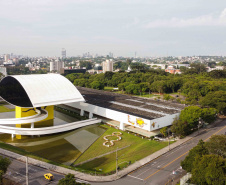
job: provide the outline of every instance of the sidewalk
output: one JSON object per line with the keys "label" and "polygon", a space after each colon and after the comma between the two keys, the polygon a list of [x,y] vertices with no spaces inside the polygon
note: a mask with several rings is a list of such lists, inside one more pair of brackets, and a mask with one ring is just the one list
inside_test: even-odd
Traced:
{"label": "sidewalk", "polygon": [[[66,174],[70,173],[74,175],[75,177],[86,181],[95,182],[113,181],[122,177],[142,166],[147,163],[168,152],[169,150],[168,146],[164,148],[140,160],[132,164],[126,168],[118,172],[118,176],[115,174],[107,176],[94,176],[80,172],[69,169],[62,167],[54,165],[41,161],[28,157],[28,163],[37,166],[66,175]],[[0,148],[0,154],[2,154],[20,161],[26,162],[26,157]],[[173,149],[186,142],[190,140],[197,135],[198,135],[198,130],[190,135],[182,139],[180,139],[176,142],[170,145],[170,149]],[[214,124],[208,126],[213,126],[218,123],[222,121],[221,120],[217,120]],[[201,129],[200,128],[199,133],[203,131],[205,129]]]}

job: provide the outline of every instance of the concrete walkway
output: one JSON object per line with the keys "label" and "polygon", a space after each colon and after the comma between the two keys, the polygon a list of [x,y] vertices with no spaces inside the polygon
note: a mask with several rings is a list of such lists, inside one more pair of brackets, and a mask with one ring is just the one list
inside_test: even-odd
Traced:
{"label": "concrete walkway", "polygon": [[[34,165],[39,166],[46,169],[60,173],[65,175],[69,173],[74,174],[76,178],[78,178],[87,181],[93,182],[97,182],[112,181],[120,178],[137,169],[138,168],[151,161],[168,152],[169,150],[168,146],[164,148],[140,160],[132,164],[126,168],[118,172],[118,176],[115,174],[107,176],[94,176],[69,169],[62,167],[54,165],[41,161],[32,158],[28,158],[28,163]],[[26,157],[6,150],[0,148],[0,153],[2,154],[10,157],[24,162],[26,161]],[[170,149],[171,149],[175,148],[184,143],[188,141],[197,135],[199,135],[197,131],[183,139],[181,139],[174,143],[170,145]],[[219,120],[214,123],[216,124],[218,123],[222,120]],[[205,129],[200,129],[199,132],[201,132]]]}

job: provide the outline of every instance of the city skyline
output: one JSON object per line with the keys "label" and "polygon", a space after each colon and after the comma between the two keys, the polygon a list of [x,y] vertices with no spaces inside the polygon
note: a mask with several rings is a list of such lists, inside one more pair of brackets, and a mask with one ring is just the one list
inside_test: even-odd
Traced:
{"label": "city skyline", "polygon": [[169,2],[165,0],[159,1],[144,1],[134,0],[130,1],[82,0],[76,1],[68,0],[64,1],[52,0],[28,1],[24,0],[1,1],[0,12],[0,17],[2,24],[0,25],[1,53],[15,53],[30,56],[61,56],[61,48],[66,48],[67,52],[67,56],[77,56],[89,51],[91,53],[107,54],[111,52],[116,56],[134,57],[136,52],[137,57],[152,56],[177,56],[210,55],[226,56],[226,43],[224,39],[226,28],[226,2],[218,1],[184,1],[174,0]]}

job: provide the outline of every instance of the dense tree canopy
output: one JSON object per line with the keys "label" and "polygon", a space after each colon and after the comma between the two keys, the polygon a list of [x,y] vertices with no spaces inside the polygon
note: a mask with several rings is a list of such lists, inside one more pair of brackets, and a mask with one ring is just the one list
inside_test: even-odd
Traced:
{"label": "dense tree canopy", "polygon": [[221,157],[214,155],[203,155],[202,157],[198,156],[195,159],[193,163],[194,166],[193,167],[191,172],[192,174],[192,182],[202,185],[202,184],[213,185],[225,185],[226,179],[225,171],[226,169],[226,160]]}
{"label": "dense tree canopy", "polygon": [[201,139],[199,142],[194,148],[190,150],[188,155],[186,157],[181,163],[182,168],[186,170],[187,172],[191,172],[192,176],[191,181],[192,184],[209,185],[225,185],[226,179],[226,161],[225,157],[226,149],[226,136],[224,135],[213,135],[208,142],[204,143]]}
{"label": "dense tree canopy", "polygon": [[210,139],[206,144],[206,146],[210,154],[213,154],[218,155],[224,158],[226,158],[226,135],[213,135]]}
{"label": "dense tree canopy", "polygon": [[[194,72],[190,72],[179,75],[179,74],[174,75],[159,69],[159,70],[148,69],[144,66],[140,66],[140,62],[131,72],[107,72],[104,74],[91,74],[87,73],[83,74],[80,73],[76,74],[70,74],[66,76],[69,80],[77,86],[81,86],[91,88],[96,88],[100,89],[100,85],[96,86],[97,81],[105,86],[117,87],[121,90],[129,94],[136,94],[148,92],[167,93],[171,93],[176,92],[180,93],[186,97],[186,100],[182,102],[191,105],[195,105],[199,104],[204,107],[209,107],[216,108],[220,113],[225,114],[226,112],[226,71],[219,70],[213,71],[209,73],[205,72],[203,65],[199,64],[194,64],[191,69]],[[136,65],[136,63],[131,63],[131,61],[127,61],[127,65]],[[121,65],[120,62],[116,65]]]}
{"label": "dense tree canopy", "polygon": [[84,67],[88,70],[93,68],[93,63],[89,61],[80,61],[79,64],[80,62],[80,67],[83,68]]}
{"label": "dense tree canopy", "polygon": [[197,129],[200,120],[201,118],[204,122],[211,123],[216,119],[217,110],[213,108],[201,108],[197,106],[187,106],[189,107],[185,107],[181,112],[180,116],[174,119],[174,120],[171,127],[171,131],[180,137],[185,136],[189,134],[193,131]]}
{"label": "dense tree canopy", "polygon": [[8,167],[11,163],[11,161],[7,158],[3,158],[5,157],[0,156],[0,181],[2,181],[3,176],[6,172]]}
{"label": "dense tree canopy", "polygon": [[181,163],[182,168],[186,170],[187,172],[191,172],[194,167],[194,163],[193,163],[195,159],[195,158],[199,157],[203,157],[201,156],[208,154],[208,151],[206,147],[205,146],[205,142],[204,144],[203,140],[200,140],[198,144],[193,148],[189,151],[189,155],[186,156],[186,157]]}

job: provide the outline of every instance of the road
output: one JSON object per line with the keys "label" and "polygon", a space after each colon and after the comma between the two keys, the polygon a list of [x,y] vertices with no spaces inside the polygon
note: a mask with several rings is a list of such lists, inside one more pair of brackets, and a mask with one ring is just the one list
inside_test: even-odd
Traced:
{"label": "road", "polygon": [[[43,168],[31,165],[28,165],[29,173],[29,185],[48,185],[46,184],[52,185],[50,184],[56,185],[60,179],[64,177],[64,175],[54,172],[47,170]],[[13,159],[10,158],[11,162],[12,162],[8,168],[5,176],[13,181],[19,183],[17,184],[25,185],[26,183],[26,164],[23,162]],[[45,180],[44,175],[45,173],[49,173],[53,174],[54,178],[54,180],[49,182],[48,180]],[[79,180],[75,180],[78,182],[85,182],[87,181]]]}
{"label": "road", "polygon": [[[185,158],[188,153],[190,149],[197,145],[198,141],[202,139],[206,141],[214,134],[224,134],[226,131],[226,119],[212,128],[206,129],[197,136],[193,138],[185,143],[173,149],[169,152],[152,161],[138,169],[132,172],[126,176],[116,181],[111,182],[95,183],[89,183],[95,185],[126,185],[124,184],[133,185],[142,185],[146,184],[151,185],[170,185],[172,184],[171,180],[179,178],[184,172],[180,167],[180,162]],[[29,165],[29,185],[38,185],[53,184],[57,184],[60,179],[64,177],[64,175],[58,173],[52,172],[37,166]],[[12,180],[21,184],[26,184],[26,167],[25,163],[14,159],[11,159],[12,162],[7,171],[6,176]],[[46,181],[43,175],[48,172],[52,173],[55,179],[51,182]],[[76,180],[79,182],[87,182],[82,180]]]}
{"label": "road", "polygon": [[111,185],[145,185],[143,184],[152,185],[170,185],[174,183],[175,179],[177,179],[186,172],[180,167],[180,162],[185,158],[189,151],[191,149],[196,146],[199,140],[202,139],[206,141],[214,134],[224,134],[226,131],[226,119],[212,128],[206,129],[197,136],[193,138],[185,143],[173,149],[169,152],[152,161],[138,169],[132,172],[126,176],[116,181],[106,183],[90,183],[93,185],[104,185],[102,184]]}

